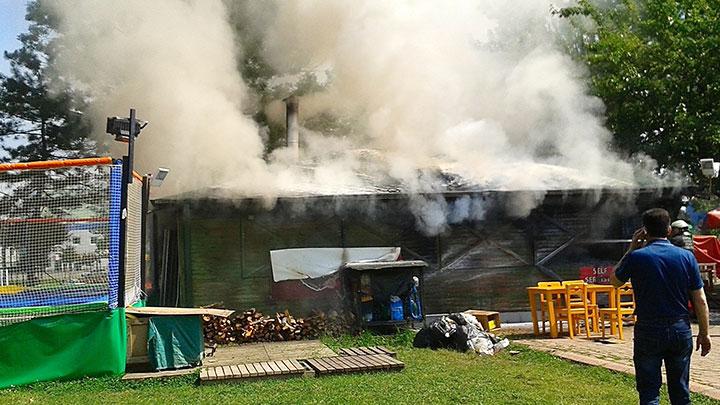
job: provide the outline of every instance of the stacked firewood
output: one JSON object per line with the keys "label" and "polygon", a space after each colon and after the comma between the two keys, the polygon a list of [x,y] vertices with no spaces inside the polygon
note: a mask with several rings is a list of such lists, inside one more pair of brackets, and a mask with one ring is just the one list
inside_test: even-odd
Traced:
{"label": "stacked firewood", "polygon": [[203,315],[203,331],[206,345],[215,343],[219,344],[223,344],[236,342],[235,334],[231,320],[225,317],[209,315]]}
{"label": "stacked firewood", "polygon": [[235,319],[234,326],[235,333],[240,342],[269,341],[299,340],[306,337],[303,318],[294,318],[287,310],[283,313],[277,313],[273,316],[265,316],[254,309],[245,312],[239,317]]}
{"label": "stacked firewood", "polygon": [[326,332],[324,318],[314,317],[307,319],[293,317],[287,310],[281,313],[276,313],[271,316],[265,315],[254,309],[250,309],[231,319],[207,315],[203,316],[203,325],[205,340],[208,344],[216,343],[218,344],[297,340],[317,337]]}
{"label": "stacked firewood", "polygon": [[353,332],[353,328],[355,319],[352,313],[339,313],[336,311],[331,311],[327,314],[320,311],[315,311],[312,316],[308,317],[306,321],[310,323],[312,328],[316,335],[323,335],[338,336],[345,333]]}

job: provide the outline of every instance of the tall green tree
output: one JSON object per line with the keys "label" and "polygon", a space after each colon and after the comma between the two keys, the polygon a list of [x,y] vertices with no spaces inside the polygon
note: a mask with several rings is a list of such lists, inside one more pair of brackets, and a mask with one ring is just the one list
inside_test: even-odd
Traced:
{"label": "tall green tree", "polygon": [[[82,106],[77,103],[81,98],[65,80],[53,72],[53,56],[58,45],[53,19],[35,2],[30,2],[27,9],[28,31],[19,35],[20,47],[12,52],[5,52],[4,57],[10,62],[10,72],[6,75],[0,74],[0,145],[6,153],[0,159],[18,162],[84,157],[95,155],[96,144],[87,137],[91,129],[82,118]],[[8,172],[0,172],[0,215],[7,219],[0,224],[0,246],[16,250],[18,256],[16,266],[11,272],[14,277],[33,279],[38,281],[49,277],[44,277],[52,252],[56,252],[69,237],[67,224],[51,219],[73,218],[79,210],[100,212],[99,216],[107,216],[107,204],[100,203],[107,194],[107,171],[91,168],[68,168],[59,170]]]}
{"label": "tall green tree", "polygon": [[695,177],[699,176],[699,159],[709,157],[720,159],[720,59],[720,3],[716,0],[580,0],[576,6],[554,11],[560,16],[569,19],[574,29],[569,50],[586,63],[590,71],[593,91],[606,103],[608,126],[613,132],[618,146],[629,153],[644,152],[656,159],[662,168],[682,168]]}
{"label": "tall green tree", "polygon": [[82,119],[81,106],[77,105],[78,96],[74,94],[71,86],[64,82],[62,78],[52,73],[52,61],[53,47],[57,46],[50,16],[46,14],[36,1],[28,4],[26,19],[30,22],[28,31],[19,35],[20,48],[11,52],[5,52],[4,57],[10,62],[10,74],[6,75],[0,74],[0,141],[10,161],[25,161],[80,157],[94,154],[95,143],[87,138],[90,128]]}

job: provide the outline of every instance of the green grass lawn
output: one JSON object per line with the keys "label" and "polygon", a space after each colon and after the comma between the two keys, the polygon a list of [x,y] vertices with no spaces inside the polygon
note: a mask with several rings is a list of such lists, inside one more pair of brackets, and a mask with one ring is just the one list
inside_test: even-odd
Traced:
{"label": "green grass lawn", "polygon": [[[221,404],[310,403],[344,404],[355,403],[425,404],[432,403],[513,404],[630,404],[637,402],[633,377],[598,368],[575,364],[519,346],[510,346],[521,353],[511,356],[507,350],[493,357],[485,357],[442,350],[436,351],[411,348],[411,334],[402,334],[391,338],[367,335],[324,340],[332,348],[365,345],[383,345],[394,348],[407,367],[402,372],[364,374],[202,386],[195,385],[196,376],[179,377],[160,381],[124,382],[116,378],[85,379],[81,381],[42,383],[32,386],[0,391],[0,402],[17,404],[32,403],[92,404],[101,403],[217,403]],[[714,404],[719,402],[695,394],[692,398],[695,404]]]}

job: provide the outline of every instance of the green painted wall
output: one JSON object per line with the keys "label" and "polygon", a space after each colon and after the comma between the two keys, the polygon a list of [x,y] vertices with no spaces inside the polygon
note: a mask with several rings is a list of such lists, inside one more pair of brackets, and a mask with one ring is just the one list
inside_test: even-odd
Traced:
{"label": "green painted wall", "polygon": [[[318,200],[307,206],[304,200],[279,202],[270,210],[250,204],[234,205],[220,201],[184,205],[181,215],[179,206],[171,206],[180,227],[177,256],[184,305],[206,305],[220,302],[227,308],[243,309],[254,307],[264,311],[312,307],[321,302],[302,297],[297,299],[284,291],[284,302],[279,299],[278,286],[272,282],[269,252],[275,249],[322,247],[401,246],[403,259],[423,259],[430,264],[425,278],[426,312],[444,312],[474,307],[506,311],[526,310],[528,306],[525,288],[549,277],[532,265],[552,254],[545,266],[565,279],[576,279],[581,266],[612,264],[614,257],[623,253],[598,254],[607,249],[576,247],[555,251],[572,237],[583,239],[619,238],[628,233],[620,221],[623,217],[612,209],[602,209],[605,200],[612,202],[614,197],[610,193],[599,202],[594,195],[550,195],[541,208],[528,218],[513,218],[500,208],[488,214],[483,222],[458,224],[436,238],[429,238],[419,233],[404,200],[352,201],[360,208],[342,207],[339,200]],[[656,197],[649,194],[643,198],[655,201]]]}
{"label": "green painted wall", "polygon": [[261,310],[269,296],[272,280],[268,265],[263,267],[264,261],[269,262],[269,253],[265,251],[263,256],[260,250],[250,249],[251,254],[244,254],[242,221],[233,219],[218,220],[214,219],[194,219],[186,222],[184,236],[189,247],[189,261],[186,266],[190,276],[192,305],[198,306],[219,303],[226,307],[241,309],[256,307]]}

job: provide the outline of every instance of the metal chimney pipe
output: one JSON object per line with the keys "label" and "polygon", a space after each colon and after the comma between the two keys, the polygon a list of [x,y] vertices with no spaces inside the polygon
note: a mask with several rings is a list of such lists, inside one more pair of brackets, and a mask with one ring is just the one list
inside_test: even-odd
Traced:
{"label": "metal chimney pipe", "polygon": [[287,146],[296,161],[299,157],[299,120],[298,122],[299,109],[298,98],[293,95],[285,99],[286,107],[286,136]]}

